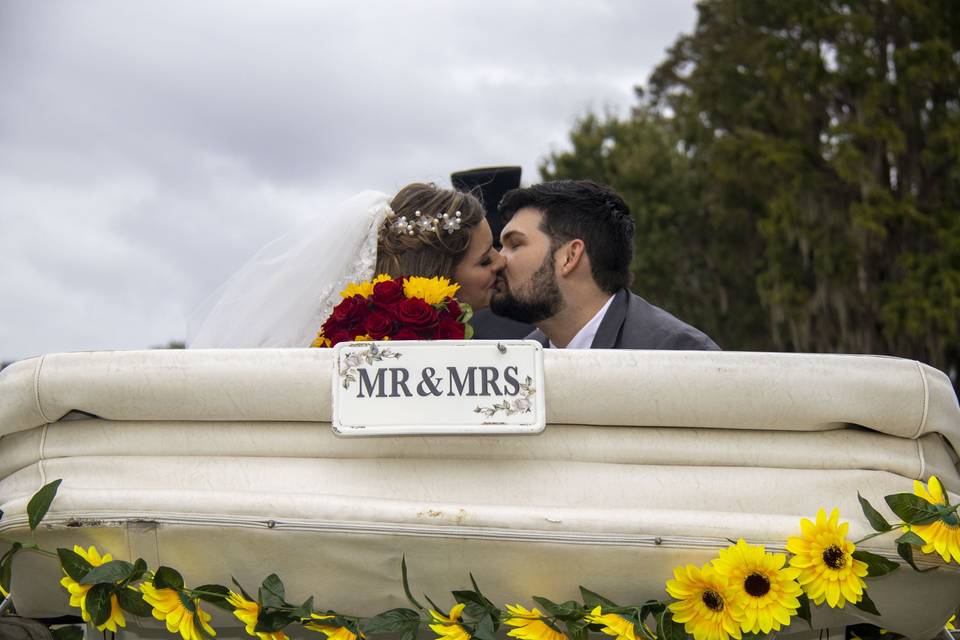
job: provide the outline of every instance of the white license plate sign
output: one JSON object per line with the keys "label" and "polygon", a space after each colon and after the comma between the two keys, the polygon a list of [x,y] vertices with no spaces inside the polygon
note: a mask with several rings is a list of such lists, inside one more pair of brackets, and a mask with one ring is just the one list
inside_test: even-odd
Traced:
{"label": "white license plate sign", "polygon": [[332,427],[336,434],[346,436],[537,433],[545,427],[542,345],[534,341],[514,340],[492,341],[414,341],[341,343],[334,348],[333,411]]}

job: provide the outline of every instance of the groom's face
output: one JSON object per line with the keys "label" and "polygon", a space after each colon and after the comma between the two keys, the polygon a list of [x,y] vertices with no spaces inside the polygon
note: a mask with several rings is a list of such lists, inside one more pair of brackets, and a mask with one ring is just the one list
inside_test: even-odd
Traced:
{"label": "groom's face", "polygon": [[501,232],[502,247],[501,254],[505,261],[505,267],[502,272],[499,290],[491,299],[491,309],[495,314],[521,321],[534,324],[556,315],[563,308],[563,297],[557,282],[554,259],[550,238],[540,227],[543,215],[538,209],[528,207],[518,210]]}

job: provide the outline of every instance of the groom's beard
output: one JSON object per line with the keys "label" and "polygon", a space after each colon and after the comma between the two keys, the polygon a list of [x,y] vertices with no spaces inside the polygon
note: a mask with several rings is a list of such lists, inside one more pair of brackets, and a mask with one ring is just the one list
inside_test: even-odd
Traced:
{"label": "groom's beard", "polygon": [[526,284],[515,293],[507,286],[507,290],[494,294],[490,303],[490,309],[494,314],[533,325],[554,316],[563,308],[563,297],[556,280],[553,254],[549,251],[543,262]]}

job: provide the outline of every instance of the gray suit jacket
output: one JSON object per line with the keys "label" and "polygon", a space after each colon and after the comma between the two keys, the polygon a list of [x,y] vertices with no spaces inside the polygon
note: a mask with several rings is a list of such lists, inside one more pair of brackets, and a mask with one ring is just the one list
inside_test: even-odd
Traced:
{"label": "gray suit jacket", "polygon": [[[591,346],[594,349],[653,349],[676,350],[720,350],[717,344],[701,331],[683,322],[674,316],[625,289],[621,289],[615,295],[599,327]],[[545,334],[538,329],[525,338],[539,341],[546,348],[550,343]]]}

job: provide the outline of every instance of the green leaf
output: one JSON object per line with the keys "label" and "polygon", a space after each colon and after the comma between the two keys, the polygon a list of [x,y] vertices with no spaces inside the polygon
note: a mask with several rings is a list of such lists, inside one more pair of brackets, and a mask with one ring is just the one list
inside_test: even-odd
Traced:
{"label": "green leaf", "polygon": [[861,610],[874,615],[879,616],[881,615],[878,609],[869,596],[866,590],[862,593],[862,599],[858,602],[853,604],[855,607]]}
{"label": "green leaf", "polygon": [[144,600],[141,592],[132,588],[121,588],[117,590],[118,601],[121,608],[126,611],[136,616],[146,618],[150,618],[152,613],[152,607]]}
{"label": "green leaf", "polygon": [[222,585],[214,584],[206,584],[191,589],[191,594],[195,597],[215,605],[222,609],[233,612],[235,608],[227,602],[227,598],[230,592],[228,588]]}
{"label": "green leaf", "polygon": [[65,625],[51,630],[54,640],[83,640],[84,635],[82,627],[78,625]]}
{"label": "green leaf", "polygon": [[464,329],[464,339],[468,340],[473,338],[475,331],[471,324],[465,324]]}
{"label": "green leaf", "polygon": [[913,547],[908,543],[897,543],[897,551],[901,558],[902,558],[916,571],[921,573],[931,571],[938,567],[930,567],[926,569],[920,569],[915,563],[913,556]]}
{"label": "green leaf", "polygon": [[852,553],[853,558],[867,563],[868,572],[867,577],[876,577],[888,574],[896,570],[900,567],[899,563],[890,560],[882,556],[861,550],[857,550]]}
{"label": "green leaf", "polygon": [[960,525],[960,520],[957,515],[955,506],[947,505],[936,505],[940,520],[949,526],[954,527]]}
{"label": "green leaf", "polygon": [[688,636],[683,625],[675,622],[669,609],[666,609],[658,615],[657,631],[656,635],[659,640],[687,640]]}
{"label": "green leaf", "polygon": [[302,603],[298,608],[293,611],[293,615],[298,618],[309,618],[311,612],[313,607],[313,596],[310,596],[307,600]]}
{"label": "green leaf", "polygon": [[154,587],[158,589],[168,588],[178,591],[182,591],[184,587],[184,581],[180,573],[171,567],[164,566],[160,566],[156,571],[154,575],[153,582]]}
{"label": "green leaf", "polygon": [[67,575],[74,580],[78,582],[93,568],[89,562],[77,553],[71,549],[62,548],[58,548],[57,551],[61,566]]}
{"label": "green leaf", "polygon": [[134,568],[131,563],[121,560],[113,560],[92,568],[79,582],[81,584],[101,584],[99,583],[113,584],[126,579],[133,573]]}
{"label": "green leaf", "polygon": [[381,613],[367,620],[363,627],[363,631],[368,634],[395,633],[404,633],[409,629],[411,624],[419,626],[419,614],[411,609],[401,608],[396,608]]}
{"label": "green leaf", "polygon": [[408,576],[405,560],[405,554],[401,560],[401,575],[404,592],[409,602],[415,606],[419,610],[424,610],[424,608],[413,596],[409,587]]}
{"label": "green leaf", "polygon": [[858,499],[864,514],[868,521],[875,531],[882,532],[890,531],[892,527],[884,517],[871,505],[869,501],[864,498],[858,493]]}
{"label": "green leaf", "polygon": [[21,550],[23,545],[19,542],[14,542],[9,550],[5,553],[0,561],[0,585],[6,592],[10,593],[10,585],[12,578],[12,562],[16,554]]}
{"label": "green leaf", "polygon": [[47,513],[63,479],[57,479],[45,485],[34,494],[29,501],[27,507],[27,511],[30,531],[34,531]]}
{"label": "green leaf", "polygon": [[491,615],[486,615],[481,617],[474,630],[472,637],[475,640],[495,640],[495,628],[493,618]]}
{"label": "green leaf", "polygon": [[533,600],[544,607],[551,615],[565,621],[577,619],[582,617],[587,613],[579,602],[572,601],[568,601],[561,604],[558,604],[542,596],[533,596]]}
{"label": "green leaf", "polygon": [[286,605],[285,598],[285,589],[283,584],[278,575],[274,573],[264,579],[258,592],[258,602],[265,607],[275,607],[279,608]]}
{"label": "green leaf", "polygon": [[912,531],[909,531],[894,540],[898,544],[907,544],[919,546],[925,545],[926,543],[919,535]]}
{"label": "green leaf", "polygon": [[103,625],[110,617],[112,608],[110,599],[115,589],[115,585],[101,583],[93,586],[87,593],[85,597],[85,605],[88,612],[94,625]]}
{"label": "green leaf", "polygon": [[580,585],[579,588],[584,605],[587,610],[591,610],[600,605],[604,611],[614,608],[618,608],[618,606],[608,599],[603,596],[592,591]]}
{"label": "green leaf", "polygon": [[798,597],[799,605],[796,615],[807,622],[812,630],[812,616],[809,598],[806,593],[803,593]]}
{"label": "green leaf", "polygon": [[255,632],[271,633],[281,630],[291,623],[298,621],[298,619],[293,617],[289,612],[272,610],[272,611],[261,609],[255,628]]}
{"label": "green leaf", "polygon": [[132,574],[126,580],[127,583],[135,582],[142,579],[147,570],[147,563],[141,558],[139,558],[134,562]]}
{"label": "green leaf", "polygon": [[236,577],[231,576],[231,580],[236,587],[240,590],[242,596],[247,600],[252,602],[256,600],[243,588],[243,586],[234,578]]}
{"label": "green leaf", "polygon": [[931,522],[939,517],[936,507],[918,496],[906,493],[900,493],[886,496],[885,500],[893,512],[905,522],[911,524],[923,524]]}
{"label": "green leaf", "polygon": [[566,628],[568,637],[572,640],[577,639],[586,640],[588,636],[586,632],[589,624],[584,618],[578,618],[580,619],[566,620],[564,625]]}

